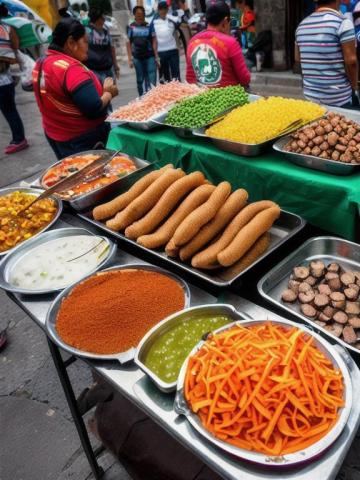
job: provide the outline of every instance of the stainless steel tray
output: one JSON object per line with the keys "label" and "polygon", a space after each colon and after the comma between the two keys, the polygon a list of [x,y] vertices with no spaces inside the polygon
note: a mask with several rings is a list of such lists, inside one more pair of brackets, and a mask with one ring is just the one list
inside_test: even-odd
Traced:
{"label": "stainless steel tray", "polygon": [[209,304],[185,309],[170,316],[160,322],[147,332],[139,344],[135,356],[135,362],[143,372],[147,374],[160,390],[166,393],[176,390],[177,381],[171,382],[165,382],[160,378],[150,369],[145,364],[147,354],[154,343],[158,339],[174,326],[187,321],[190,317],[206,315],[226,315],[231,319],[229,323],[238,320],[248,319],[249,317],[246,315],[236,311],[232,305],[220,304]]}
{"label": "stainless steel tray", "polygon": [[360,245],[349,241],[334,237],[318,237],[310,239],[276,266],[261,279],[258,284],[258,290],[262,297],[291,314],[294,315],[310,325],[320,332],[353,352],[360,354],[360,350],[338,338],[301,313],[297,305],[281,303],[281,293],[287,288],[289,277],[294,267],[300,265],[309,263],[314,260],[320,259],[327,263],[337,262],[343,267],[349,270],[360,269]]}
{"label": "stainless steel tray", "polygon": [[[73,347],[64,342],[58,334],[56,328],[56,318],[62,302],[65,297],[67,297],[75,286],[91,276],[90,274],[78,282],[70,286],[58,295],[50,307],[47,314],[45,327],[50,338],[61,348],[76,356],[98,360],[117,360],[122,364],[133,360],[136,352],[135,346],[125,352],[120,352],[116,354],[105,355],[101,354],[96,354],[80,350]],[[158,272],[171,278],[177,282],[184,290],[185,302],[184,308],[190,307],[190,290],[186,282],[184,282],[181,278],[158,267],[139,263],[137,264],[132,264],[113,266],[109,268],[100,270],[101,272],[117,270],[136,269],[146,270]]]}
{"label": "stainless steel tray", "polygon": [[115,125],[124,125],[137,130],[145,131],[149,131],[161,128],[161,126],[156,120],[160,118],[165,114],[165,116],[167,112],[165,110],[149,118],[148,120],[144,121],[121,120],[113,119],[109,116],[106,120],[108,122]]}
{"label": "stainless steel tray", "polygon": [[[352,389],[352,383],[348,367],[341,352],[343,350],[338,346],[334,347],[319,335],[311,331],[306,327],[287,320],[273,320],[272,323],[298,328],[315,338],[316,345],[329,357],[335,367],[341,370],[344,380],[345,406],[340,409],[338,420],[331,431],[326,434],[322,439],[311,446],[301,451],[281,456],[272,457],[264,454],[246,450],[236,447],[217,438],[207,431],[203,426],[198,416],[191,411],[187,404],[183,391],[187,366],[190,357],[196,353],[203,345],[205,341],[201,341],[192,351],[183,365],[178,379],[177,390],[174,406],[175,411],[180,415],[184,415],[192,426],[201,436],[221,449],[243,460],[266,467],[277,468],[288,468],[309,462],[324,453],[336,440],[340,435],[346,426],[351,410],[353,402]],[[249,326],[263,323],[267,320],[246,320],[241,322],[241,326]],[[230,324],[215,331],[215,333],[229,329],[235,324]]]}
{"label": "stainless steel tray", "polygon": [[[164,112],[154,121],[163,127],[167,127],[173,129],[176,134],[181,138],[191,138],[195,137],[194,130],[198,130],[196,129],[183,127],[179,127],[171,125],[166,123],[166,118],[169,112]],[[202,126],[204,130],[209,127],[209,125],[214,123],[224,115],[230,112],[234,109],[240,107],[235,105],[223,111],[216,116],[212,121],[207,124]],[[253,94],[249,94],[248,99],[250,103],[256,101],[262,97],[258,95]]]}
{"label": "stainless steel tray", "polygon": [[[87,209],[94,205],[103,201],[108,196],[114,194],[118,191],[119,187],[126,183],[129,177],[136,177],[139,173],[152,168],[150,162],[121,153],[119,155],[124,156],[132,160],[137,168],[137,170],[130,173],[109,184],[91,191],[82,195],[79,195],[71,199],[63,199],[64,202],[68,202],[75,210],[79,211]],[[72,155],[52,164],[49,168],[46,169],[40,178],[39,181],[41,188],[46,189],[42,182],[43,178],[47,172],[67,158],[77,157],[76,156],[92,154],[97,155],[111,155],[116,152],[113,150],[90,150]]]}
{"label": "stainless steel tray", "polygon": [[270,150],[273,144],[279,137],[274,138],[258,144],[247,144],[209,136],[205,134],[206,126],[205,128],[195,129],[193,131],[194,136],[210,140],[215,146],[221,150],[242,156],[253,157],[258,156]]}
{"label": "stainless steel tray", "polygon": [[360,164],[348,164],[338,161],[320,158],[315,156],[296,153],[292,152],[284,151],[284,146],[291,140],[291,136],[288,135],[279,139],[273,146],[274,150],[282,154],[293,163],[302,167],[313,169],[331,174],[344,176],[360,172]]}
{"label": "stainless steel tray", "polygon": [[[84,228],[70,227],[66,228],[55,229],[44,233],[40,236],[29,241],[24,245],[22,244],[11,253],[10,253],[0,262],[0,288],[10,292],[30,295],[47,294],[63,290],[63,288],[57,288],[45,290],[32,290],[26,289],[12,285],[9,281],[13,268],[17,265],[22,262],[23,258],[32,250],[40,245],[56,239],[71,236],[81,235],[98,236]],[[102,236],[99,236],[105,243],[104,247],[108,246],[107,254],[97,268],[91,271],[86,275],[91,275],[102,268],[110,262],[116,253],[116,245],[106,237]]]}
{"label": "stainless steel tray", "polygon": [[[57,221],[61,214],[63,208],[63,204],[61,200],[53,196],[49,197],[56,203],[57,207],[57,211],[52,221],[42,229],[35,235],[26,240],[25,240],[14,247],[6,251],[0,253],[0,257],[8,254],[16,249],[32,240],[37,237],[43,232],[51,228],[53,224]],[[41,189],[29,187],[7,187],[0,189],[0,197],[11,193],[17,191],[21,191],[21,192],[37,196],[39,196],[44,191]]]}
{"label": "stainless steel tray", "polygon": [[248,271],[273,252],[295,235],[303,229],[306,223],[302,218],[294,214],[282,210],[279,218],[270,230],[271,238],[270,248],[251,265],[240,273],[232,276],[228,274],[227,269],[223,268],[218,270],[204,270],[196,269],[178,259],[172,258],[167,256],[164,251],[147,249],[139,244],[135,241],[127,238],[122,233],[116,232],[108,228],[105,224],[93,219],[91,211],[83,213],[78,213],[78,216],[87,222],[98,227],[99,229],[116,238],[135,247],[138,251],[142,251],[152,255],[154,259],[160,258],[170,264],[180,268],[184,271],[192,274],[196,277],[209,283],[217,287],[226,287],[231,285]]}

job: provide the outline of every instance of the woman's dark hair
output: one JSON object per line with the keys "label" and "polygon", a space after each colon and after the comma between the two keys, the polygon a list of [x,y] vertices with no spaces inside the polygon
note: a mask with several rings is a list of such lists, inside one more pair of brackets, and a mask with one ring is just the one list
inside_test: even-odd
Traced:
{"label": "woman's dark hair", "polygon": [[9,12],[6,6],[2,3],[0,3],[0,18],[3,18],[8,17],[9,13]]}
{"label": "woman's dark hair", "polygon": [[85,27],[77,20],[71,17],[67,18],[62,18],[56,26],[53,32],[52,38],[52,42],[49,48],[54,50],[54,47],[58,49],[63,48],[68,38],[71,37],[75,40],[78,40],[83,37],[86,33]]}
{"label": "woman's dark hair", "polygon": [[135,15],[136,11],[141,10],[145,16],[145,8],[142,6],[135,6],[132,11],[133,15]]}
{"label": "woman's dark hair", "polygon": [[99,18],[103,16],[103,11],[98,8],[92,8],[94,7],[90,8],[88,15],[91,23],[95,23]]}

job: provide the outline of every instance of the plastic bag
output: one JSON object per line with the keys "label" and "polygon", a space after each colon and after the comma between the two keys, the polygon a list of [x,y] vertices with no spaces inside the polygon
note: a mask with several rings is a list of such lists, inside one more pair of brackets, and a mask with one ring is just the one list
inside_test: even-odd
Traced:
{"label": "plastic bag", "polygon": [[35,66],[35,62],[30,56],[23,53],[22,51],[18,50],[16,53],[16,55],[18,62],[17,66],[11,67],[11,75],[14,77],[19,77],[20,79],[23,90],[28,91],[33,91],[32,76],[32,72]]}

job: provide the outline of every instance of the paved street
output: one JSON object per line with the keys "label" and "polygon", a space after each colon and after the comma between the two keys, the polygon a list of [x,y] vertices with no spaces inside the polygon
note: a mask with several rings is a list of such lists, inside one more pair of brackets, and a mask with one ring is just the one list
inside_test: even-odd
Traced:
{"label": "paved street", "polygon": [[[4,293],[0,291],[0,329],[9,323],[9,344],[0,356],[0,480],[85,480],[92,478],[89,467],[85,458],[48,350],[44,335],[40,330]],[[1,168],[0,183],[1,187],[38,173],[55,160],[54,156],[44,137],[39,114],[32,93],[25,93],[18,88],[17,103],[26,128],[26,134],[31,146],[28,150],[11,156],[6,156],[1,153],[9,140],[8,126],[0,114],[0,162]],[[257,92],[261,87],[263,92],[299,96],[301,92],[296,81],[292,85],[288,78],[284,77],[283,84],[272,85],[270,77],[263,76],[257,79]],[[124,103],[136,96],[135,74],[124,67],[120,83],[120,95],[113,106]],[[124,468],[106,452],[99,461],[106,471],[105,480],[126,480],[130,479]],[[360,469],[359,442],[357,442],[342,471],[339,480],[360,480]],[[73,363],[69,370],[71,379],[76,387],[76,394],[91,383],[90,371],[82,361]]]}

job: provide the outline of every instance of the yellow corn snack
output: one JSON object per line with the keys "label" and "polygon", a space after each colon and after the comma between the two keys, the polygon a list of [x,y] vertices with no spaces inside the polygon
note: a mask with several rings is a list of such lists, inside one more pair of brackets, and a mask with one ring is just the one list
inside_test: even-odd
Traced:
{"label": "yellow corn snack", "polygon": [[288,99],[280,97],[268,97],[235,109],[228,114],[224,119],[213,125],[206,130],[206,135],[213,137],[234,141],[247,144],[258,144],[275,137],[285,129],[292,123],[298,120],[303,120],[303,125],[320,117],[325,114],[325,108],[312,102],[302,100]]}

